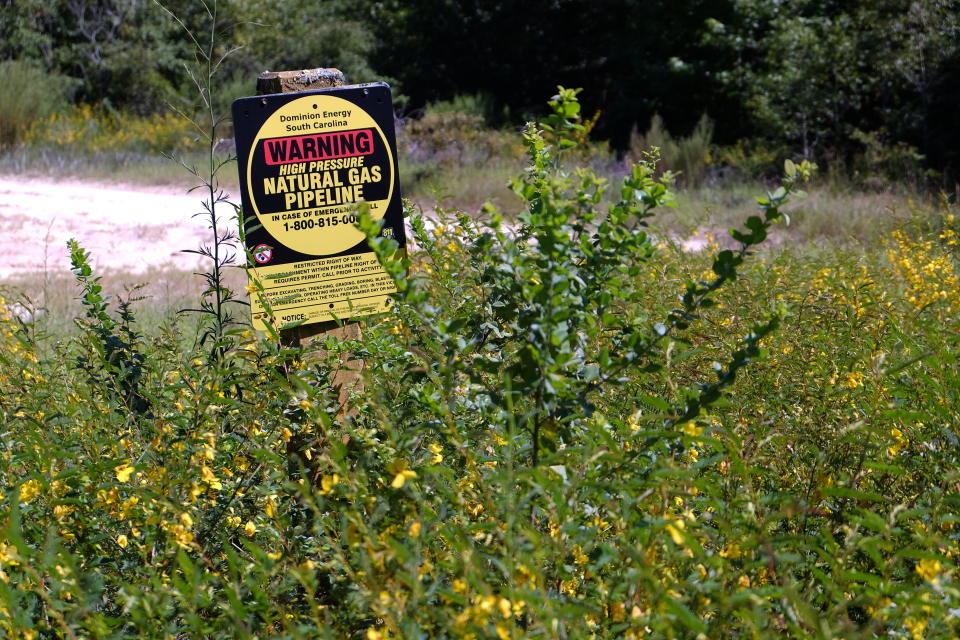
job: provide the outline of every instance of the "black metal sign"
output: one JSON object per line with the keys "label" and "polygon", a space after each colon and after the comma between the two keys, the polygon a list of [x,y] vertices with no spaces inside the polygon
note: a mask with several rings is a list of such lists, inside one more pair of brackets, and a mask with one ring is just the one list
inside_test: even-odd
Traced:
{"label": "black metal sign", "polygon": [[262,283],[262,294],[250,296],[254,328],[264,329],[268,317],[258,295],[264,295],[279,327],[296,321],[304,324],[367,315],[386,310],[395,287],[371,251],[362,232],[356,228],[355,203],[366,202],[372,217],[385,220],[381,234],[395,238],[403,248],[405,239],[398,173],[393,111],[389,86],[381,82],[313,91],[242,98],[232,104],[247,250],[252,254],[251,275]]}

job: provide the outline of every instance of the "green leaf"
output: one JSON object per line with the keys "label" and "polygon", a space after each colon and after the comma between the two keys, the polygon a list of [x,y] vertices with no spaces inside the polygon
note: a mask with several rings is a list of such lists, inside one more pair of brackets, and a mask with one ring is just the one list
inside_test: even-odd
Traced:
{"label": "green leaf", "polygon": [[682,601],[672,598],[666,598],[664,601],[667,609],[677,617],[681,623],[689,629],[698,633],[706,633],[707,628],[703,621],[695,615],[690,610]]}
{"label": "green leaf", "polygon": [[862,491],[844,487],[835,487],[833,488],[826,488],[822,489],[822,494],[826,496],[849,498],[858,500],[862,500],[870,502],[882,502],[886,500],[877,493]]}

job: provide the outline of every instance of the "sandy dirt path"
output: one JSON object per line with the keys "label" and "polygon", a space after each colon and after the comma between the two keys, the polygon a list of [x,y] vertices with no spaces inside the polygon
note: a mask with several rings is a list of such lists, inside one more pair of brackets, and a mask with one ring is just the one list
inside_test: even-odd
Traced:
{"label": "sandy dirt path", "polygon": [[[0,222],[4,231],[4,255],[0,261],[0,280],[32,272],[69,272],[70,262],[66,243],[69,238],[75,238],[92,254],[91,263],[100,271],[124,271],[141,273],[152,267],[167,267],[185,270],[196,269],[201,259],[193,254],[182,253],[181,249],[194,249],[211,238],[206,217],[191,217],[202,209],[200,190],[189,194],[175,188],[159,188],[36,180],[6,175],[0,177]],[[231,207],[222,204],[217,210],[221,220],[233,226]]]}
{"label": "sandy dirt path", "polygon": [[[125,272],[138,275],[152,268],[168,268],[186,271],[196,270],[204,261],[194,254],[183,253],[182,249],[195,249],[211,238],[207,217],[193,217],[202,207],[203,193],[198,190],[189,195],[181,188],[132,186],[23,178],[11,175],[0,175],[0,223],[4,232],[3,255],[0,259],[0,281],[29,273],[69,273],[70,263],[66,243],[69,238],[76,238],[92,255],[92,265],[100,272]],[[675,238],[683,250],[690,252],[702,251],[708,242],[702,233],[686,238]],[[232,208],[221,204],[217,212],[222,222],[234,226]]]}

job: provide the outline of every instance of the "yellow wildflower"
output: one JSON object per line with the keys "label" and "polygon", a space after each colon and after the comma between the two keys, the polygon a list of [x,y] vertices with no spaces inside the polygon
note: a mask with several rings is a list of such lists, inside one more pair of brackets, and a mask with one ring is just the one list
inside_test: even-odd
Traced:
{"label": "yellow wildflower", "polygon": [[914,640],[923,640],[925,631],[928,624],[928,620],[921,620],[911,617],[904,619],[904,623]]}
{"label": "yellow wildflower", "polygon": [[202,466],[201,471],[201,476],[204,482],[206,482],[211,489],[218,490],[222,489],[222,484],[216,477],[212,470],[207,466]]}
{"label": "yellow wildflower", "polygon": [[20,501],[23,503],[29,503],[34,500],[40,491],[41,485],[36,479],[30,479],[22,484],[20,488]]}
{"label": "yellow wildflower", "polygon": [[585,565],[589,561],[589,557],[583,553],[582,547],[579,545],[574,545],[572,552],[575,564],[580,565]]}
{"label": "yellow wildflower", "polygon": [[902,450],[909,446],[909,441],[899,429],[895,428],[889,432],[896,442],[887,448],[889,455],[895,456]]}
{"label": "yellow wildflower", "polygon": [[248,536],[253,536],[257,531],[257,527],[253,522],[248,520],[244,527],[244,533]]}
{"label": "yellow wildflower", "polygon": [[19,564],[18,560],[18,553],[15,547],[12,546],[5,543],[0,543],[0,563],[2,563],[11,566],[16,566]]}
{"label": "yellow wildflower", "polygon": [[916,565],[915,570],[925,581],[936,582],[939,575],[942,569],[942,565],[938,560],[922,559]]}
{"label": "yellow wildflower", "polygon": [[687,422],[680,427],[680,430],[686,435],[692,437],[698,437],[702,435],[703,431],[703,427],[698,425],[693,422]]}
{"label": "yellow wildflower", "polygon": [[417,477],[417,472],[407,469],[407,462],[402,460],[395,462],[388,466],[388,470],[395,475],[390,486],[393,488],[398,489],[403,487],[408,479],[412,479]]}
{"label": "yellow wildflower", "polygon": [[116,477],[119,482],[128,482],[131,476],[135,472],[135,468],[130,466],[126,464],[121,465],[116,467],[115,470]]}
{"label": "yellow wildflower", "polygon": [[417,478],[417,473],[411,470],[402,470],[395,475],[391,483],[391,488],[402,488],[404,485],[407,479]]}
{"label": "yellow wildflower", "polygon": [[847,373],[842,383],[845,387],[846,386],[850,388],[855,388],[862,385],[863,375],[861,371],[852,371]]}
{"label": "yellow wildflower", "polygon": [[683,531],[685,529],[685,525],[684,521],[679,519],[666,524],[666,530],[675,544],[679,545],[683,545],[685,541]]}
{"label": "yellow wildflower", "polygon": [[339,483],[339,474],[323,475],[321,481],[321,489],[317,492],[322,495],[328,495],[332,493],[335,485]]}

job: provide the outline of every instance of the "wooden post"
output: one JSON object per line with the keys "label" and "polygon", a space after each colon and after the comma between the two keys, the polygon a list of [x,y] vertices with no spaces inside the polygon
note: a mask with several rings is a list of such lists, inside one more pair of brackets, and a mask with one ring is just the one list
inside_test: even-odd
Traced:
{"label": "wooden post", "polygon": [[280,93],[291,93],[310,90],[335,87],[344,85],[345,79],[343,73],[336,69],[317,68],[313,69],[274,72],[266,71],[260,74],[257,79],[257,95]]}
{"label": "wooden post", "polygon": [[[257,81],[257,94],[289,93],[342,86],[346,82],[343,73],[337,69],[329,68],[310,69],[273,72],[267,71],[259,75]],[[335,320],[299,326],[291,329],[281,330],[280,335],[281,344],[285,346],[297,346],[308,348],[314,343],[331,336],[338,341],[361,339],[362,335],[359,323],[351,320],[345,320],[341,327]],[[337,414],[338,419],[347,415],[346,402],[351,393],[363,391],[362,372],[364,361],[360,359],[352,359],[349,354],[342,354],[339,367],[334,373],[331,383],[337,394],[340,407]],[[325,358],[326,350],[317,349],[309,356],[313,358]]]}

